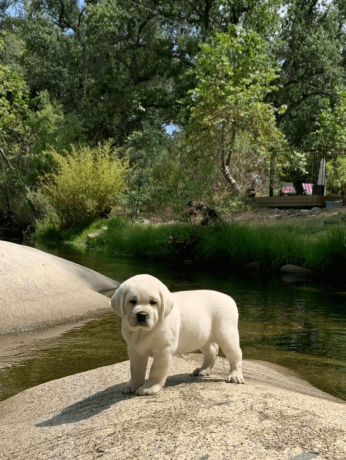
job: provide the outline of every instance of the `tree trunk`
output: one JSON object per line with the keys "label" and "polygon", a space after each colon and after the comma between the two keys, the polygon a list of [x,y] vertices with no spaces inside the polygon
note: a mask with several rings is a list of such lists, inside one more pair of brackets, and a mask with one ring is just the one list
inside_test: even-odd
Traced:
{"label": "tree trunk", "polygon": [[226,180],[230,185],[233,193],[237,196],[240,192],[240,189],[236,181],[231,173],[230,163],[234,145],[236,133],[236,128],[232,125],[231,136],[231,143],[228,154],[226,159],[226,148],[225,127],[224,123],[221,129],[221,166],[222,172]]}

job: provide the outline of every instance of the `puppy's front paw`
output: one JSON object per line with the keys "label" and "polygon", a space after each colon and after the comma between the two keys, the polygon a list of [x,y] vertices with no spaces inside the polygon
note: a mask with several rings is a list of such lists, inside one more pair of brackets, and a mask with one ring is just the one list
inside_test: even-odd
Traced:
{"label": "puppy's front paw", "polygon": [[135,382],[130,381],[128,383],[124,384],[122,388],[121,387],[121,392],[125,394],[131,393],[135,393],[137,389],[142,385],[138,384],[133,383]]}
{"label": "puppy's front paw", "polygon": [[153,395],[159,392],[162,388],[162,386],[158,384],[156,384],[156,385],[149,382],[146,382],[144,385],[137,389],[136,394],[137,395],[143,396],[146,395]]}
{"label": "puppy's front paw", "polygon": [[229,375],[227,380],[231,383],[244,384],[245,382],[242,372],[238,370],[233,370],[230,375]]}
{"label": "puppy's front paw", "polygon": [[193,375],[198,376],[210,376],[211,370],[210,372],[210,368],[204,369],[204,370],[201,368],[197,368],[193,371]]}

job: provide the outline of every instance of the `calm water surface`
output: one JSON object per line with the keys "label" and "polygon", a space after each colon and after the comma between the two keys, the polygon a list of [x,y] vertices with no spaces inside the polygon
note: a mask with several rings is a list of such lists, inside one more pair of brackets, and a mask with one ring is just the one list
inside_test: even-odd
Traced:
{"label": "calm water surface", "polygon": [[[97,252],[84,252],[64,247],[45,246],[41,249],[90,268],[120,282],[136,274],[145,273],[158,277],[172,291],[198,289],[211,289],[223,292],[233,297],[237,303],[240,315],[239,326],[244,359],[257,359],[272,362],[294,370],[301,377],[317,387],[346,401],[346,292],[332,292],[302,281],[287,282],[277,279],[260,279],[254,272],[236,276],[225,269],[211,272],[196,266],[180,266],[154,263]],[[21,347],[20,339],[9,355],[2,356],[0,346],[0,367],[6,365],[0,372],[0,398],[5,399],[23,390],[54,379],[122,361],[127,359],[126,346],[120,331],[121,319],[113,315],[78,325],[57,337],[52,338],[42,334],[30,342],[24,341]]]}

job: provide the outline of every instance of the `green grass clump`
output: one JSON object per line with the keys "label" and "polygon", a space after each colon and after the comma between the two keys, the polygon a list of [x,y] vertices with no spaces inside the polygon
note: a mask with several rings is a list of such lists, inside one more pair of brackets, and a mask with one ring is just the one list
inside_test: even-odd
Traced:
{"label": "green grass clump", "polygon": [[74,228],[61,228],[59,223],[47,221],[36,221],[35,226],[35,233],[32,240],[43,243],[56,243],[69,242],[78,245],[82,245],[86,244],[88,234],[97,232],[104,233],[103,227],[107,225],[107,221],[103,219],[98,219],[89,224],[81,224]]}
{"label": "green grass clump", "polygon": [[[191,253],[191,247],[202,227],[184,224],[166,225],[160,225],[156,226],[139,224],[132,224],[127,222],[111,219],[108,225],[108,229],[106,233],[106,241],[105,248],[109,250],[142,257],[160,259],[173,256],[180,252],[182,256],[181,246],[185,247],[190,246]],[[176,234],[173,240],[169,238]],[[188,253],[186,249],[185,255]]]}
{"label": "green grass clump", "polygon": [[291,227],[283,227],[279,229],[265,226],[249,226],[237,224],[223,226],[219,231],[207,235],[200,242],[199,250],[205,260],[218,260],[224,262],[231,261],[234,263],[242,265],[254,261],[259,261],[264,265],[276,269],[284,263],[305,263],[302,256],[302,249],[306,235],[304,231],[297,231]]}
{"label": "green grass clump", "polygon": [[346,269],[346,225],[340,225],[328,229],[321,235],[312,239],[306,249],[305,247],[304,255],[306,260],[306,264],[317,272],[322,273],[331,273],[335,275],[345,275]]}

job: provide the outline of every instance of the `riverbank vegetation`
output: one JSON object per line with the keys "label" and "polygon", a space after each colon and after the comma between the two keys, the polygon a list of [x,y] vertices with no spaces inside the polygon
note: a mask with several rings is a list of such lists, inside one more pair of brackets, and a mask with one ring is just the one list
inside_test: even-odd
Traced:
{"label": "riverbank vegetation", "polygon": [[90,249],[100,249],[120,254],[133,255],[137,257],[173,263],[203,263],[213,266],[243,267],[252,262],[257,262],[260,269],[272,272],[278,271],[283,265],[290,264],[301,266],[313,270],[315,274],[332,274],[335,278],[344,275],[346,263],[346,213],[340,225],[324,225],[322,221],[318,223],[303,223],[298,226],[295,222],[266,225],[255,223],[235,223],[229,224],[221,221],[209,226],[179,223],[164,225],[133,224],[118,217],[96,221],[86,228],[72,231],[58,232],[54,226],[40,226],[37,232],[37,237],[40,242],[63,242]]}
{"label": "riverbank vegetation", "polygon": [[[317,183],[320,160],[326,157],[329,192],[346,194],[346,172],[345,153],[346,125],[345,8],[340,1],[290,0],[258,0],[254,1],[196,0],[192,2],[167,0],[107,0],[82,2],[66,1],[20,0],[14,3],[2,2],[0,8],[0,237],[28,236],[45,228],[54,233],[73,234],[105,217],[117,215],[136,223],[141,217],[171,212],[183,221],[190,203],[201,202],[210,215],[221,215],[252,207],[248,195],[267,195],[270,189],[278,194],[283,180],[293,182],[298,191],[303,183]],[[213,250],[200,251],[206,259],[216,257]],[[216,226],[198,231],[214,233]]]}

